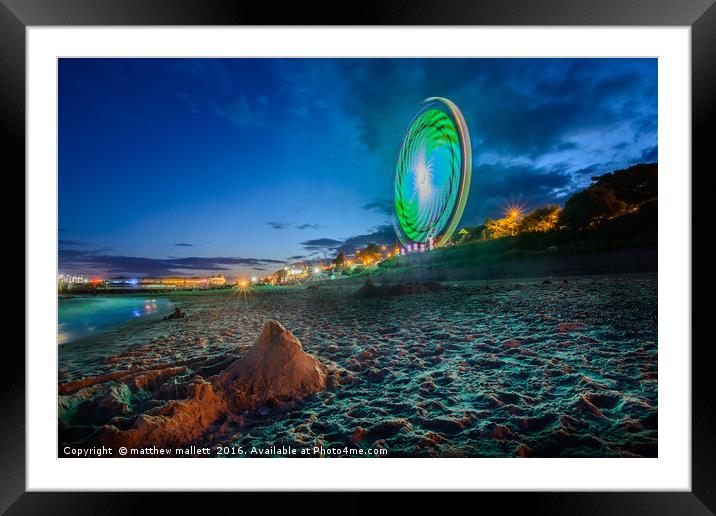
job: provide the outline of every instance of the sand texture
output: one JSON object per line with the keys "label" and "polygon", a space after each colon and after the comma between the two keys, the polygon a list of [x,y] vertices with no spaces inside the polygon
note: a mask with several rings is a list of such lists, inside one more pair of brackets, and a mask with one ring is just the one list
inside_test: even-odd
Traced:
{"label": "sand texture", "polygon": [[97,443],[116,446],[185,445],[384,447],[391,457],[653,457],[657,455],[657,277],[653,274],[537,279],[446,282],[426,288],[382,289],[390,295],[379,295],[376,285],[359,293],[360,285],[280,288],[237,295],[229,292],[189,296],[178,300],[188,316],[124,329],[59,347],[59,444]]}

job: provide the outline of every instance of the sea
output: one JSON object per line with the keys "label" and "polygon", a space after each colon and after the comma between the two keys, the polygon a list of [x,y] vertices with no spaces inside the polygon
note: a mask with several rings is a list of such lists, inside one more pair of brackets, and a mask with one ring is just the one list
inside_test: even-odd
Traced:
{"label": "sea", "polygon": [[58,302],[58,341],[60,345],[75,341],[83,338],[100,335],[132,320],[153,319],[169,314],[177,305],[173,300],[165,296],[149,295],[117,295],[103,295],[60,298]]}

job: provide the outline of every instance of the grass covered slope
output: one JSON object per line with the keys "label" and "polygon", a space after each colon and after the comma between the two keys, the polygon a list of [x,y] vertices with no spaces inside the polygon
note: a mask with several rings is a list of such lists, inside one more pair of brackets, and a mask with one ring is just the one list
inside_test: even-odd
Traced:
{"label": "grass covered slope", "polygon": [[402,272],[413,269],[441,269],[474,267],[489,263],[547,257],[584,254],[644,247],[657,247],[657,211],[655,202],[647,205],[638,211],[605,221],[596,228],[588,230],[555,230],[547,232],[522,233],[515,236],[489,240],[475,241],[434,250],[428,253],[402,256],[383,261],[375,268],[374,272],[387,274]]}

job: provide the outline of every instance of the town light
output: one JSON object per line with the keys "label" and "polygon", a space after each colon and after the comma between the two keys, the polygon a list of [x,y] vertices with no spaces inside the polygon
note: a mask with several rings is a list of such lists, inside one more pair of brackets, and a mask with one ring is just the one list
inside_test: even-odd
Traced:
{"label": "town light", "polygon": [[505,216],[506,218],[515,220],[520,218],[523,216],[524,210],[523,206],[517,203],[511,203],[505,206]]}

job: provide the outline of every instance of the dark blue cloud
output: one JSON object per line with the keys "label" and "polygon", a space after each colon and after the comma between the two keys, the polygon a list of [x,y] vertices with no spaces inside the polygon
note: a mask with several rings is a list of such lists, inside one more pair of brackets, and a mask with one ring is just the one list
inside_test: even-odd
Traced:
{"label": "dark blue cloud", "polygon": [[[366,147],[377,155],[386,169],[392,168],[401,138],[420,100],[430,96],[445,96],[456,102],[465,116],[471,135],[476,176],[482,177],[482,166],[491,177],[504,172],[512,180],[518,169],[528,174],[527,179],[514,183],[519,192],[533,203],[546,200],[558,201],[563,191],[556,188],[552,197],[543,190],[532,192],[526,187],[541,182],[532,175],[562,170],[567,190],[581,188],[588,179],[580,172],[594,165],[621,167],[655,159],[657,130],[657,64],[655,59],[488,59],[475,61],[455,59],[393,60],[363,60],[359,64],[339,63],[341,69],[349,78],[350,97],[347,101],[347,110],[354,116],[359,136]],[[478,189],[471,193],[473,203],[488,205],[492,202]],[[365,209],[381,210],[381,204],[367,203]],[[383,206],[386,213],[392,213],[392,206],[387,201]],[[515,196],[517,192],[504,190],[503,194]],[[550,185],[551,178],[546,176],[544,182]]]}
{"label": "dark blue cloud", "polygon": [[362,208],[369,211],[374,211],[383,214],[392,216],[394,209],[394,203],[393,199],[380,198],[376,198],[363,205]]}
{"label": "dark blue cloud", "polygon": [[86,242],[70,240],[66,239],[59,239],[58,242],[59,247],[71,247],[87,245],[87,243]]}
{"label": "dark blue cloud", "polygon": [[297,226],[296,225],[297,229],[302,230],[318,230],[322,228],[323,226],[316,224],[304,223],[306,224],[301,224]]}
{"label": "dark blue cloud", "polygon": [[352,253],[359,249],[364,247],[370,243],[381,245],[393,245],[397,239],[393,225],[384,225],[364,234],[356,235],[345,239],[337,249],[339,252]]}
{"label": "dark blue cloud", "polygon": [[312,239],[300,242],[300,245],[309,250],[321,250],[328,249],[330,250],[338,248],[342,244],[342,240],[338,240],[330,238],[318,238],[316,239]]}
{"label": "dark blue cloud", "polygon": [[393,226],[389,225],[382,225],[365,233],[341,239],[329,238],[320,238],[301,242],[305,249],[319,253],[324,252],[336,253],[338,252],[353,253],[358,249],[364,247],[371,242],[380,245],[391,245],[396,242],[396,235]]}
{"label": "dark blue cloud", "polygon": [[105,254],[103,249],[75,249],[59,248],[59,260],[63,272],[74,271],[95,271],[108,274],[128,274],[165,276],[170,275],[184,274],[188,271],[200,271],[207,272],[228,271],[232,270],[232,266],[242,266],[253,267],[272,264],[280,264],[284,261],[263,258],[221,257],[172,257],[164,259]]}
{"label": "dark blue cloud", "polygon": [[291,224],[290,223],[274,222],[266,222],[266,224],[274,229],[275,229],[279,230],[288,228]]}
{"label": "dark blue cloud", "polygon": [[322,228],[323,226],[319,224],[307,223],[298,224],[294,224],[286,222],[268,222],[265,223],[274,229],[280,230],[289,228],[294,227],[299,230],[303,231],[308,230],[317,230]]}
{"label": "dark blue cloud", "polygon": [[533,209],[541,205],[554,202],[559,202],[571,188],[573,179],[571,175],[561,170],[557,167],[551,170],[543,170],[522,166],[484,165],[476,168],[472,177],[470,193],[462,221],[463,226],[480,225],[486,218],[502,215],[508,204],[521,204],[527,209]]}
{"label": "dark blue cloud", "polygon": [[214,112],[225,118],[238,127],[242,129],[264,126],[267,122],[268,118],[268,100],[265,96],[261,96],[251,99],[243,95],[239,95],[238,97],[230,99],[229,101],[214,105]]}
{"label": "dark blue cloud", "polygon": [[647,148],[643,150],[638,160],[641,163],[653,163],[658,162],[658,146],[652,146],[654,147]]}

